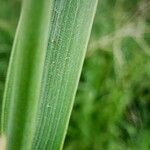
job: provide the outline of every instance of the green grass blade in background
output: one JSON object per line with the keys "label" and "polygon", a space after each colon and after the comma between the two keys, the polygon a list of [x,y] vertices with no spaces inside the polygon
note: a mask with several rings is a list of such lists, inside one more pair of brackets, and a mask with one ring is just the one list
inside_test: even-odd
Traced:
{"label": "green grass blade in background", "polygon": [[36,108],[39,98],[39,94],[42,75],[44,62],[48,40],[49,32],[49,27],[51,12],[51,5],[52,7],[51,1],[47,0],[23,0],[23,6],[21,15],[16,36],[13,47],[7,78],[5,91],[4,95],[2,123],[3,129],[2,133],[6,136],[7,142],[7,149],[16,150],[20,150],[22,149],[27,150],[31,147],[33,132],[34,134],[35,125],[34,121],[35,121]]}
{"label": "green grass blade in background", "polygon": [[[7,148],[13,150],[41,150],[52,149],[56,150],[62,148],[68,124],[79,79],[83,63],[90,34],[94,16],[96,10],[97,0],[53,0],[53,6],[50,0],[37,1],[33,0],[28,0],[23,2],[23,8],[11,58],[7,79],[4,98],[2,122],[3,128],[3,133],[7,139]],[[50,29],[49,39],[49,43],[47,44],[47,42],[49,30]],[[50,14],[51,10],[50,5],[52,7],[52,19]],[[45,50],[48,44],[47,50],[46,52]]]}
{"label": "green grass blade in background", "polygon": [[56,150],[61,148],[62,146],[67,129],[68,123],[72,108],[73,102],[74,97],[76,92],[79,79],[87,46],[91,30],[92,25],[97,3],[97,0],[55,0],[53,12],[52,22],[52,27],[50,33],[49,43],[47,52],[43,77],[41,96],[41,101],[39,107],[38,117],[37,128],[34,140],[33,149],[37,150],[42,149],[50,149]]}

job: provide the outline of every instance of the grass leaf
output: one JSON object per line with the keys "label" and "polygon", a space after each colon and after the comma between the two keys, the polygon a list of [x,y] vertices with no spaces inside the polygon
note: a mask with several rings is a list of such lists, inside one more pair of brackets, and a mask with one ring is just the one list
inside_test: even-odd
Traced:
{"label": "grass leaf", "polygon": [[2,127],[3,125],[2,133],[6,136],[7,142],[7,148],[13,150],[29,150],[31,149],[36,150],[43,149],[41,150],[52,149],[56,150],[62,148],[68,124],[79,79],[86,51],[92,25],[97,3],[97,0],[42,0],[44,1],[27,0],[23,2],[23,7],[15,40],[12,53],[8,72],[3,105]]}

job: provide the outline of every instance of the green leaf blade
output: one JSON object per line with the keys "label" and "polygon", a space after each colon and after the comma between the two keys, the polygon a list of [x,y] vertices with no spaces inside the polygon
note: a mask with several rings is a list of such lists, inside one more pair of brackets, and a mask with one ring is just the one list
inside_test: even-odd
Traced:
{"label": "green leaf blade", "polygon": [[[62,149],[63,144],[66,133],[76,91],[83,63],[90,34],[98,0],[44,0],[42,1],[28,0],[23,2],[23,8],[17,33],[10,62],[9,69],[5,91],[2,123],[3,127],[3,133],[6,137],[8,150],[47,150],[45,149],[52,150]],[[30,15],[31,20],[28,19]],[[51,15],[51,9],[52,11],[52,18]],[[48,39],[48,33],[49,35],[49,42]]]}
{"label": "green leaf blade", "polygon": [[15,150],[19,149],[30,149],[32,141],[32,135],[34,132],[35,125],[34,120],[36,112],[38,99],[39,99],[39,93],[44,62],[45,55],[47,46],[49,29],[49,20],[51,15],[50,11],[51,3],[49,0],[42,0],[44,1],[38,0],[39,1],[33,0],[27,0],[23,2],[23,6],[21,15],[16,36],[13,47],[7,78],[3,104],[2,125],[3,129],[2,133],[6,136],[7,140],[7,149]]}
{"label": "green leaf blade", "polygon": [[84,0],[80,1],[73,1],[61,0],[54,3],[55,10],[59,10],[54,12],[52,19],[53,26],[51,29],[49,43],[44,71],[43,84],[43,90],[41,94],[41,103],[39,107],[39,120],[37,124],[37,128],[35,136],[35,142],[32,148],[37,150],[42,148],[45,149],[58,149],[62,146],[61,142],[63,143],[68,124],[69,118],[71,113],[74,97],[76,92],[79,79],[88,42],[92,25],[93,20],[96,8],[97,1]]}

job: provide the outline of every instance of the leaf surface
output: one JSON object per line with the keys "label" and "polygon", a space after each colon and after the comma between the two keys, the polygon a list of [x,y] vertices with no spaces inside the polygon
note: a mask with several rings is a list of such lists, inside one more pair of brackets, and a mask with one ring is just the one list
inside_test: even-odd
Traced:
{"label": "leaf surface", "polygon": [[15,150],[31,150],[29,149],[38,150],[53,150],[51,149],[57,150],[62,148],[69,120],[78,83],[85,55],[95,13],[98,0],[56,0],[52,1],[44,0],[43,1],[27,0],[23,5],[22,13],[15,40],[8,73],[3,106],[3,133],[5,134],[7,139],[8,149]]}

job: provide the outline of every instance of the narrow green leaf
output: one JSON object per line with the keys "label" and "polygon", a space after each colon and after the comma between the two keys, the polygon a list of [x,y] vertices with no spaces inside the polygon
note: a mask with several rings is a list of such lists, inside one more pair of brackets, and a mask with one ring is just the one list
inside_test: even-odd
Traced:
{"label": "narrow green leaf", "polygon": [[55,0],[53,12],[52,22],[52,27],[50,33],[49,43],[48,47],[43,75],[41,98],[39,108],[36,133],[34,139],[33,149],[37,150],[42,149],[52,149],[57,150],[62,146],[67,129],[68,123],[72,108],[73,102],[77,88],[78,83],[82,67],[89,38],[92,25],[97,3],[97,0]]}
{"label": "narrow green leaf", "polygon": [[35,125],[35,117],[37,110],[36,111],[39,98],[39,93],[40,89],[44,63],[47,46],[48,42],[49,32],[49,28],[51,12],[52,2],[49,0],[24,0],[20,19],[12,51],[10,63],[7,78],[3,104],[2,125],[2,133],[6,136],[7,142],[7,150],[28,150],[31,148],[33,135],[34,135]]}
{"label": "narrow green leaf", "polygon": [[[94,16],[98,0],[52,0],[42,0],[24,0],[22,13],[14,45],[8,73],[4,99],[2,124],[3,126],[3,134],[6,136],[8,149],[15,150],[56,150],[62,148],[68,124],[79,79],[84,59],[89,38]],[[52,16],[51,18],[50,11],[52,7]],[[47,45],[48,33],[49,35],[49,40]]]}

